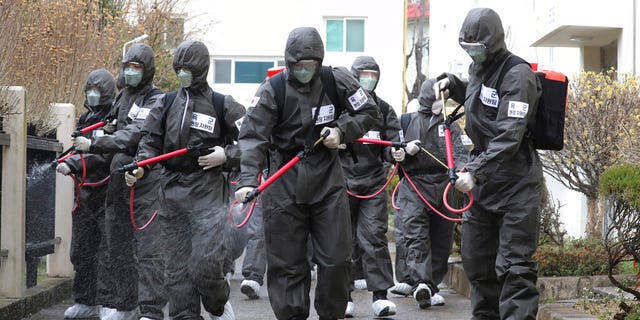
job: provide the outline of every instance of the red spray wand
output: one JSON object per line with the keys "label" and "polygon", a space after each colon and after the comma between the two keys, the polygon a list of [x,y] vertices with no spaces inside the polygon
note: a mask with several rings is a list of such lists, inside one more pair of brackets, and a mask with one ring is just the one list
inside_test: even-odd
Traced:
{"label": "red spray wand", "polygon": [[[468,192],[469,200],[468,204],[463,208],[457,209],[450,206],[447,199],[448,193],[452,186],[454,186],[457,179],[456,170],[453,154],[453,150],[451,136],[451,131],[450,127],[453,122],[461,118],[464,114],[464,112],[458,114],[459,109],[463,106],[462,104],[458,105],[450,115],[446,116],[446,107],[443,93],[442,97],[444,118],[445,118],[444,125],[444,134],[445,146],[449,179],[449,183],[447,185],[443,194],[443,201],[445,206],[449,211],[460,214],[468,210],[473,203],[473,195],[471,191]],[[463,172],[464,168],[460,171]]]}
{"label": "red spray wand", "polygon": [[306,148],[300,152],[293,158],[277,171],[265,181],[256,188],[247,194],[242,202],[244,204],[249,202],[256,198],[262,191],[268,187],[275,181],[279,178],[287,171],[303,158],[307,156],[313,149],[317,145],[321,142],[331,133],[327,131],[316,141],[311,148]]}
{"label": "red spray wand", "polygon": [[197,151],[210,148],[209,147],[205,147],[201,144],[196,146],[190,146],[183,148],[170,152],[163,154],[147,159],[139,161],[135,161],[131,163],[125,165],[116,171],[122,172],[131,171],[138,168],[145,166],[150,165],[170,159],[178,156]]}
{"label": "red spray wand", "polygon": [[359,138],[355,140],[357,142],[373,144],[388,146],[390,146],[398,148],[403,148],[407,146],[407,142],[402,142],[390,141],[373,139],[365,138]]}

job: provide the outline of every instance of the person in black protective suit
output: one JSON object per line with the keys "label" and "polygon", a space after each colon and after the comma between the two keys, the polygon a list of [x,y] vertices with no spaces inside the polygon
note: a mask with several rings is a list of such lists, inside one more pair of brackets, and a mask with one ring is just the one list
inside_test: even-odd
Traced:
{"label": "person in black protective suit", "polygon": [[[97,302],[98,286],[97,272],[99,264],[104,263],[100,241],[103,234],[105,208],[104,204],[107,187],[106,182],[93,186],[87,186],[80,189],[79,201],[75,210],[72,215],[72,231],[70,259],[75,268],[75,275],[73,283],[73,297],[75,304],[64,311],[65,319],[100,317],[100,307]],[[88,110],[79,117],[77,128],[84,128],[106,119],[110,112],[116,91],[116,82],[112,74],[103,68],[90,72],[84,86],[85,97],[84,106]],[[83,166],[90,166],[93,170],[87,172],[85,182],[93,184],[101,181],[109,176],[109,166],[111,159],[111,155],[92,154],[87,153],[82,155],[74,155],[57,165],[56,171],[64,175],[72,174],[77,177],[77,183],[82,182]],[[104,132],[101,128],[85,134],[87,137],[104,135]]]}
{"label": "person in black protective suit", "polygon": [[506,60],[511,54],[506,48],[502,23],[497,13],[488,8],[476,8],[469,11],[463,23],[459,36],[459,44],[474,60],[469,69],[469,81],[463,81],[450,74],[443,74],[435,87],[436,92],[450,95],[457,102],[465,101],[466,131],[474,145],[470,161],[466,166],[467,172],[458,174],[456,188],[465,192],[473,189],[475,201],[469,212],[464,214],[462,226],[462,260],[465,271],[472,285],[471,299],[473,310],[473,319],[535,319],[538,309],[537,264],[531,259],[537,245],[542,173],[541,164],[528,130],[534,122],[541,91],[541,86],[531,68],[525,64],[516,65],[506,72],[500,86],[496,87],[499,76]]}
{"label": "person in black protective suit", "polygon": [[[309,315],[310,266],[307,260],[307,238],[311,235],[314,261],[318,269],[315,308],[321,319],[344,318],[350,288],[351,256],[351,231],[346,190],[337,148],[340,143],[350,143],[364,134],[380,119],[373,99],[344,68],[331,69],[327,67],[324,72],[333,76],[339,107],[332,104],[321,81],[321,66],[324,55],[324,45],[316,29],[309,27],[295,28],[289,35],[285,50],[286,70],[261,85],[242,125],[239,140],[241,152],[241,177],[235,199],[240,201],[259,184],[257,176],[264,165],[267,151],[271,150],[269,157],[269,173],[274,173],[306,146],[310,149],[323,132],[328,132],[328,137],[261,194],[264,207],[264,226],[267,255],[267,279],[270,302],[277,319],[306,319]],[[270,81],[283,80],[284,90],[283,105],[278,106],[276,93]],[[341,106],[345,113],[337,111]]]}
{"label": "person in black protective suit", "polygon": [[[447,169],[443,164],[446,160],[446,152],[444,136],[444,118],[441,114],[443,107],[442,99],[435,101],[433,86],[436,79],[429,79],[422,84],[419,96],[419,107],[418,112],[403,115],[409,119],[405,134],[407,140],[420,140],[422,146],[441,162],[424,153],[414,153],[414,150],[407,150],[409,156],[404,159],[403,167],[406,173],[400,182],[397,204],[400,208],[398,214],[402,219],[401,227],[403,232],[402,243],[406,252],[406,283],[411,286],[414,297],[421,308],[427,308],[433,305],[444,305],[444,298],[438,294],[438,284],[443,280],[448,268],[448,259],[452,245],[454,223],[444,218],[435,212],[422,200],[407,179],[411,179],[417,189],[436,210],[450,217],[444,205],[443,194],[449,180]],[[457,167],[463,167],[467,157],[461,138],[461,128],[454,122],[450,125],[453,154]],[[454,196],[452,191],[450,197]]]}
{"label": "person in black protective suit", "polygon": [[[187,147],[194,147],[196,151],[166,160],[160,179],[160,201],[164,209],[159,217],[163,237],[166,241],[165,253],[166,261],[166,288],[169,298],[169,314],[172,319],[201,319],[201,303],[214,319],[235,319],[232,308],[228,301],[230,289],[223,270],[229,247],[228,233],[224,229],[229,227],[225,180],[221,166],[226,163],[231,167],[238,166],[239,150],[236,145],[224,142],[237,140],[238,129],[246,110],[230,96],[214,92],[207,83],[210,57],[208,49],[202,42],[187,40],[178,45],[174,55],[173,66],[182,87],[176,91],[173,100],[167,98],[168,94],[161,98],[145,123],[145,134],[139,146],[137,159],[142,160]],[[138,168],[128,175],[129,183],[134,183],[136,179],[145,180],[145,168]]]}
{"label": "person in black protective suit", "polygon": [[[387,290],[394,285],[392,264],[387,241],[386,234],[388,227],[387,194],[385,190],[372,198],[362,199],[353,196],[349,196],[349,207],[350,211],[354,245],[354,270],[360,266],[362,270],[362,275],[354,275],[353,279],[365,279],[368,290],[373,292],[373,301],[372,305],[374,316],[388,316],[396,313],[396,305],[387,299]],[[388,174],[388,167],[385,163],[394,163],[391,153],[391,147],[386,147],[374,144],[353,143],[346,149],[340,151],[340,157],[348,189],[356,195],[365,196],[374,194],[385,184]],[[399,142],[400,125],[395,112],[391,106],[376,95],[375,91],[380,75],[380,67],[372,56],[359,56],[354,61],[351,67],[351,72],[361,85],[373,98],[377,105],[382,117],[374,127],[363,136],[366,138]],[[349,316],[353,316],[355,304],[350,299],[345,314]],[[356,256],[359,251],[361,255]]]}
{"label": "person in black protective suit", "polygon": [[[99,270],[99,281],[103,282],[106,291],[99,302],[103,306],[102,319],[107,320],[133,319],[138,317],[136,307],[139,307],[140,316],[147,319],[162,319],[163,315],[162,309],[167,301],[164,292],[163,282],[164,266],[161,253],[164,244],[158,234],[159,225],[152,223],[145,231],[134,232],[129,216],[129,189],[125,183],[124,176],[117,169],[133,161],[133,157],[142,136],[141,128],[151,108],[162,92],[152,84],[155,72],[154,54],[152,48],[145,44],[134,44],[127,51],[122,61],[123,77],[126,85],[117,97],[114,103],[112,115],[116,118],[116,129],[112,134],[90,139],[79,137],[73,142],[77,150],[99,154],[114,154],[110,165],[111,175],[107,189],[105,219],[105,268]],[[157,202],[158,186],[157,182],[158,170],[150,170],[150,179],[136,186],[134,208],[136,219],[140,225],[151,217],[154,210],[158,209]]]}

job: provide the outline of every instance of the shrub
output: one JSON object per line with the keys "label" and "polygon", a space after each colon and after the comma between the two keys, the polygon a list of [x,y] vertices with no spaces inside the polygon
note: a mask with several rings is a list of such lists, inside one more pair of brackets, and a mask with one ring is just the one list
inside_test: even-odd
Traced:
{"label": "shrub", "polygon": [[585,238],[566,241],[564,246],[558,246],[554,244],[542,245],[538,248],[533,258],[539,265],[539,276],[573,276],[596,275],[602,275],[607,273],[607,255],[600,239],[590,238]]}
{"label": "shrub", "polygon": [[599,191],[606,197],[613,194],[629,203],[633,207],[640,210],[640,165],[632,165],[628,164],[609,168],[602,175],[600,179]]}
{"label": "shrub", "polygon": [[605,216],[605,224],[604,243],[608,258],[609,271],[608,275],[611,282],[620,289],[635,296],[637,300],[640,299],[640,291],[637,290],[640,285],[640,278],[633,284],[628,284],[618,280],[612,271],[627,260],[640,261],[640,235],[638,231],[640,227],[640,165],[622,165],[607,169],[603,174],[600,180],[599,190],[602,194],[607,195],[607,208]]}

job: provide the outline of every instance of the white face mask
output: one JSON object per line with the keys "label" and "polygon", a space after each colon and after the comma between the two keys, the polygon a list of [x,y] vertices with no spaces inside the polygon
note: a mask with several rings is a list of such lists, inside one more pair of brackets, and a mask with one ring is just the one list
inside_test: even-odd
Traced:
{"label": "white face mask", "polygon": [[461,47],[468,53],[471,58],[475,63],[480,64],[487,60],[488,50],[483,43],[474,43],[460,42]]}
{"label": "white face mask", "polygon": [[292,75],[297,79],[300,83],[305,84],[312,80],[318,67],[318,61],[314,60],[301,60],[292,65],[291,70]]}
{"label": "white face mask", "polygon": [[377,85],[378,79],[377,75],[367,74],[361,74],[359,77],[359,82],[362,87],[369,92],[373,91]]}
{"label": "white face mask", "polygon": [[137,70],[132,68],[125,68],[124,73],[125,82],[128,86],[133,87],[137,87],[140,83],[142,79],[143,75],[143,73],[141,70]]}
{"label": "white face mask", "polygon": [[101,96],[99,90],[95,89],[91,89],[86,91],[86,96],[87,104],[90,106],[94,107],[99,105]]}
{"label": "white face mask", "polygon": [[191,71],[186,69],[179,69],[177,73],[177,76],[179,80],[181,88],[187,88],[191,86],[193,80],[193,76]]}

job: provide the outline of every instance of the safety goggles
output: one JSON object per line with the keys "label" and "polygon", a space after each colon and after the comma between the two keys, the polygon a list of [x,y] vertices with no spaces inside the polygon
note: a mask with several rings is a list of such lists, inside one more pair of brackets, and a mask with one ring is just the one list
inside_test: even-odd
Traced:
{"label": "safety goggles", "polygon": [[486,50],[487,48],[485,44],[481,42],[473,42],[473,43],[461,41],[459,43],[460,45],[466,52],[480,50]]}
{"label": "safety goggles", "polygon": [[131,69],[143,71],[144,70],[144,66],[142,63],[136,62],[128,62],[124,64],[124,69],[129,68]]}
{"label": "safety goggles", "polygon": [[319,63],[317,60],[307,59],[303,60],[300,60],[295,63],[292,65],[293,69],[299,69],[297,70],[303,69],[307,71],[315,71],[317,68]]}
{"label": "safety goggles", "polygon": [[359,77],[369,77],[377,80],[379,75],[378,71],[374,70],[363,70],[359,71]]}

